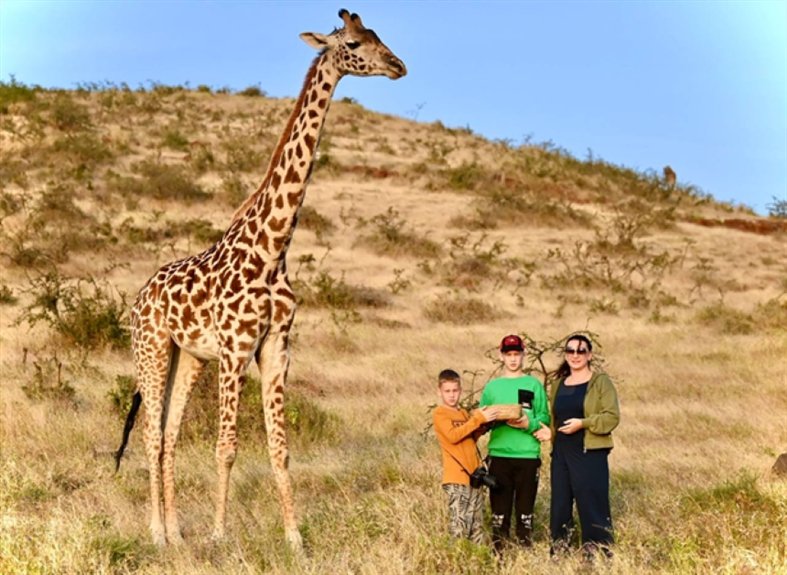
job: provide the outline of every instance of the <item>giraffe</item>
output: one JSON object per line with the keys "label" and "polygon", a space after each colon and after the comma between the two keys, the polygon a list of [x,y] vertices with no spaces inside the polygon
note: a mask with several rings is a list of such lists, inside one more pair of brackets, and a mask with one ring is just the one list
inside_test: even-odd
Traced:
{"label": "giraffe", "polygon": [[286,257],[332,96],[339,80],[345,75],[403,77],[407,68],[359,17],[343,9],[338,12],[344,26],[326,35],[307,31],[299,36],[319,52],[305,76],[304,84],[272,156],[260,187],[240,205],[222,239],[202,253],[167,264],[158,270],[141,289],[131,310],[132,348],[138,386],[124,427],[122,443],[115,456],[117,469],[141,404],[147,413],[143,435],[150,476],[151,519],[150,532],[157,545],[181,543],[182,538],[175,506],[174,455],[182,416],[190,394],[206,360],[219,359],[219,432],[216,447],[218,475],[213,539],[224,537],[230,471],[237,454],[237,412],[245,371],[253,359],[257,362],[261,377],[268,450],[279,498],[287,542],[298,552],[303,547],[295,516],[283,415],[284,389],[289,363],[288,340],[297,304],[287,276]]}
{"label": "giraffe", "polygon": [[663,168],[663,172],[664,178],[665,183],[670,190],[674,189],[676,185],[676,175],[675,171],[671,168],[672,167],[668,165]]}

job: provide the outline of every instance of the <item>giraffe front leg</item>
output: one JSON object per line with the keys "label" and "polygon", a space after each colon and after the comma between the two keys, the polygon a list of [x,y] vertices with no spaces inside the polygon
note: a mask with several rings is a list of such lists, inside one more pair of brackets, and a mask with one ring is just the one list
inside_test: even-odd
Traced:
{"label": "giraffe front leg", "polygon": [[262,391],[264,415],[269,453],[273,471],[279,494],[286,539],[293,550],[297,553],[302,553],[302,538],[296,522],[293,491],[288,470],[289,457],[284,418],[284,388],[289,364],[288,335],[285,331],[278,333],[271,333],[263,344],[259,364],[262,381]]}
{"label": "giraffe front leg", "polygon": [[173,356],[174,382],[170,397],[166,420],[164,425],[162,461],[163,503],[167,542],[171,544],[178,544],[182,542],[182,535],[179,524],[175,502],[175,450],[184,411],[194,385],[204,367],[201,361],[185,352],[178,350]]}
{"label": "giraffe front leg", "polygon": [[215,541],[222,539],[225,534],[226,513],[230,474],[237,454],[237,421],[239,398],[244,380],[243,371],[246,365],[242,359],[225,354],[221,358],[220,363],[219,386],[219,435],[216,448],[216,457],[218,472],[215,521],[212,537]]}

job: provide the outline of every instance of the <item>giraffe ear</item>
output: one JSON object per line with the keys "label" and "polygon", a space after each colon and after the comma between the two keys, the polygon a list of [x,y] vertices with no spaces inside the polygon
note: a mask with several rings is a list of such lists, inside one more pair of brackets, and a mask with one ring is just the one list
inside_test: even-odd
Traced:
{"label": "giraffe ear", "polygon": [[300,34],[300,38],[310,46],[318,50],[326,49],[329,45],[328,36],[318,33],[309,32],[305,32]]}

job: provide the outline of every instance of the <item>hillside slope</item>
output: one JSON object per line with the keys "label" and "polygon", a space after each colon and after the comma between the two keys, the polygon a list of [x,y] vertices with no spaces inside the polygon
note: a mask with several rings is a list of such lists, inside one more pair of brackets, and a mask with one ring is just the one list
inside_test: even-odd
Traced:
{"label": "hillside slope", "polygon": [[[619,386],[624,415],[612,457],[614,514],[620,541],[617,572],[771,572],[785,565],[783,538],[772,528],[787,512],[786,486],[767,473],[775,457],[787,447],[783,415],[787,409],[787,225],[713,200],[693,186],[668,187],[655,173],[641,173],[593,158],[579,160],[553,145],[491,142],[470,132],[375,113],[350,100],[333,104],[288,260],[299,301],[292,350],[288,408],[299,513],[313,563],[302,572],[478,572],[494,564],[488,553],[454,546],[446,539],[435,442],[426,430],[438,371],[449,366],[464,372],[466,391],[479,389],[496,368],[494,346],[509,331],[529,336],[534,374],[556,367],[561,338],[578,329],[592,332],[604,365]],[[0,89],[1,328],[3,496],[0,572],[288,572],[297,568],[285,551],[264,442],[256,368],[244,393],[239,461],[234,469],[228,544],[209,545],[214,484],[215,384],[206,376],[192,400],[178,459],[180,509],[188,546],[162,554],[146,544],[147,476],[138,431],[119,476],[112,476],[112,461],[133,381],[126,312],[137,291],[161,264],[205,249],[221,236],[237,206],[257,187],[293,102],[267,98],[252,90],[238,94],[153,85],[148,91],[96,85],[73,91],[42,91],[11,82]],[[548,481],[542,482],[535,552],[507,557],[502,572],[546,572]]]}

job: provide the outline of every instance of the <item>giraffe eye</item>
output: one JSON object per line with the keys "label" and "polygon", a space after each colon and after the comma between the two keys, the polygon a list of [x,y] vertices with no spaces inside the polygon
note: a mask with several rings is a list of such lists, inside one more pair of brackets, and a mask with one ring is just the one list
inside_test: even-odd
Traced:
{"label": "giraffe eye", "polygon": [[347,43],[346,41],[346,45],[350,50],[354,50],[356,49],[360,46],[360,42],[354,41],[348,41]]}

